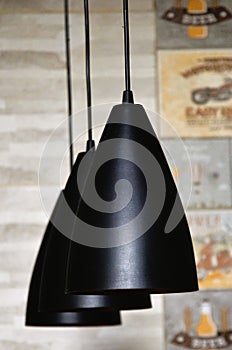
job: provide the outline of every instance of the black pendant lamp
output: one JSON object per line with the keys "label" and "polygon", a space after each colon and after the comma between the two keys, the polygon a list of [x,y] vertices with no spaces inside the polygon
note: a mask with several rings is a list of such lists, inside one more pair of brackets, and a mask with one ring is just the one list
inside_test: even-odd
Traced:
{"label": "black pendant lamp", "polygon": [[[69,312],[60,310],[54,311],[47,310],[44,312],[39,312],[39,304],[41,285],[41,281],[43,274],[43,269],[45,257],[46,255],[50,237],[53,233],[55,228],[54,227],[52,221],[50,221],[46,229],[39,251],[35,264],[29,289],[26,314],[26,326],[53,327],[57,327],[106,326],[117,325],[121,324],[120,316],[119,312],[113,311],[87,310],[76,312],[76,310],[70,308]],[[67,74],[68,89],[69,129],[70,153],[70,161],[71,169],[73,164],[72,133],[72,107],[70,70],[69,39],[68,6],[68,0],[65,0],[65,14],[66,36]],[[53,217],[57,213],[63,193],[62,191],[54,210]],[[75,203],[75,197],[71,195],[73,206]],[[80,154],[76,163],[78,164],[81,154]]]}
{"label": "black pendant lamp", "polygon": [[[146,309],[151,307],[151,302],[149,294],[145,293],[139,295],[136,293],[129,297],[122,293],[111,295],[67,295],[64,293],[65,289],[65,285],[67,262],[68,252],[70,240],[57,229],[62,226],[62,231],[71,233],[81,197],[77,185],[78,169],[81,161],[86,153],[83,152],[78,155],[66,185],[60,196],[52,216],[52,224],[49,233],[43,265],[40,293],[39,311],[63,311],[100,310],[115,310]],[[89,21],[88,0],[84,0],[85,7],[86,51],[86,75],[87,97],[88,112],[89,138],[87,144],[87,149],[90,149],[91,156],[94,157],[94,142],[92,138],[91,92],[90,68]],[[88,174],[91,163],[85,169],[84,173]]]}
{"label": "black pendant lamp", "polygon": [[[67,272],[66,289],[66,294],[85,293],[116,293],[120,292],[129,293],[141,292],[156,293],[173,293],[198,291],[198,285],[194,255],[190,233],[183,207],[169,167],[162,149],[143,106],[133,103],[133,96],[130,85],[128,0],[123,0],[124,18],[125,65],[126,89],[123,94],[123,103],[113,107],[96,151],[79,207],[78,218],[73,231],[73,239],[70,243]],[[92,200],[94,191],[99,195],[99,202]]]}
{"label": "black pendant lamp", "polygon": [[38,312],[39,298],[39,294],[42,270],[43,262],[49,237],[49,233],[53,228],[51,222],[49,222],[44,236],[39,251],[34,268],[31,280],[28,297],[27,303],[26,318],[26,326],[39,327],[60,327],[103,326],[120,325],[121,322],[119,313],[114,311],[98,311],[66,312]]}
{"label": "black pendant lamp", "polygon": [[[59,198],[52,216],[52,223],[49,229],[41,277],[39,307],[39,311],[68,311],[99,310],[116,310],[143,309],[151,308],[151,303],[149,294],[145,293],[139,294],[135,293],[129,297],[122,293],[110,295],[65,295],[65,288],[66,273],[68,253],[70,240],[60,232],[56,227],[61,227],[63,232],[70,231],[70,227],[73,222],[74,214],[77,210],[80,199],[76,183],[78,167],[85,153],[80,153],[77,158],[65,188],[62,192]],[[71,209],[70,213],[67,208]],[[66,208],[66,202],[68,206]]]}

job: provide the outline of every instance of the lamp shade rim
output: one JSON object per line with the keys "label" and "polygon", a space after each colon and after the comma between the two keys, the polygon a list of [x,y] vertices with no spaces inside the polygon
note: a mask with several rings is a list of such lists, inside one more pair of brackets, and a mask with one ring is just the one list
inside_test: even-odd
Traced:
{"label": "lamp shade rim", "polygon": [[122,289],[118,288],[112,289],[97,289],[93,290],[92,288],[83,290],[77,289],[79,290],[70,290],[70,289],[65,291],[65,294],[70,295],[74,295],[79,294],[88,295],[91,293],[92,295],[96,295],[100,294],[105,295],[122,293],[129,296],[130,294],[134,294],[133,295],[137,293],[138,295],[143,294],[169,294],[188,293],[195,292],[199,291],[199,286],[197,285],[194,287],[186,288],[186,287],[182,289],[180,287],[179,289],[175,288],[166,288],[168,287],[162,288],[130,288]]}
{"label": "lamp shade rim", "polygon": [[[134,310],[151,309],[152,307],[151,299],[149,294],[143,292],[127,293],[104,293],[98,294],[98,293],[90,295],[87,293],[79,294],[73,293],[69,293],[65,295],[59,299],[60,305],[57,298],[53,304],[51,301],[50,305],[46,304],[43,308],[39,308],[39,312],[43,313],[50,312],[68,312],[91,311],[111,311],[130,310]],[[73,302],[65,303],[68,297],[72,297]],[[80,298],[84,299],[87,298],[82,303]],[[94,298],[91,303],[90,297]],[[89,299],[89,306],[87,304]]]}
{"label": "lamp shade rim", "polygon": [[25,324],[25,326],[30,327],[84,327],[107,326],[112,326],[121,325],[120,313],[116,311],[83,311],[79,312],[61,312],[45,313],[35,312],[27,314]]}

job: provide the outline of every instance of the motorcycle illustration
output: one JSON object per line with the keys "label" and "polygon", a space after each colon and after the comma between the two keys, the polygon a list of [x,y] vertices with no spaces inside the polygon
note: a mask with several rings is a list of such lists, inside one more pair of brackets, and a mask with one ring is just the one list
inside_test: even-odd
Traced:
{"label": "motorcycle illustration", "polygon": [[194,90],[192,93],[191,98],[192,96],[192,101],[197,104],[206,104],[209,100],[220,101],[226,101],[232,98],[232,78],[229,78],[225,79],[224,84],[216,88],[212,88],[208,87]]}

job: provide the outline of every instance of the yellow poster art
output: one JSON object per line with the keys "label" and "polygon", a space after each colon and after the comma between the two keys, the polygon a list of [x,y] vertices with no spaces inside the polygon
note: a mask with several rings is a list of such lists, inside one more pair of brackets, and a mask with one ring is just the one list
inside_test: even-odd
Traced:
{"label": "yellow poster art", "polygon": [[232,214],[230,210],[226,211],[210,211],[188,212],[188,221],[192,235],[196,261],[199,284],[200,289],[232,289],[232,257],[231,253],[232,249],[232,229],[230,220]]}
{"label": "yellow poster art", "polygon": [[[159,103],[161,116],[167,120],[176,131],[180,137],[227,137],[232,136],[232,50],[219,50],[215,51],[211,50],[178,50],[173,51],[165,50],[158,53],[159,65],[159,89],[160,99]],[[171,129],[164,121],[161,125],[161,134],[164,138],[173,136]]]}

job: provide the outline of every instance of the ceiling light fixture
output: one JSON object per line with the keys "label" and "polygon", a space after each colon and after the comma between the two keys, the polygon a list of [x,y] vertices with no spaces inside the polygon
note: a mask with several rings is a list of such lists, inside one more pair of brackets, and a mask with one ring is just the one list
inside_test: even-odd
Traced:
{"label": "ceiling light fixture", "polygon": [[[73,215],[77,213],[81,196],[77,185],[78,169],[81,161],[86,153],[82,152],[77,157],[77,159],[72,169],[70,176],[57,204],[52,218],[53,226],[49,233],[49,237],[44,260],[40,292],[40,300],[39,307],[40,311],[66,311],[75,310],[77,311],[93,309],[118,310],[143,309],[151,308],[151,302],[149,294],[143,293],[139,295],[136,293],[130,296],[122,293],[111,295],[67,295],[64,293],[65,289],[65,284],[68,252],[70,240],[56,228],[62,226],[62,231],[71,233],[76,216]],[[90,157],[94,157],[94,142],[92,132],[92,114],[90,60],[89,20],[89,11],[88,0],[84,0],[85,20],[86,63],[86,82],[88,114],[88,134],[87,149],[92,153]],[[90,167],[90,163],[85,169],[84,176],[87,176]],[[66,202],[71,210],[71,216],[66,209]],[[61,219],[63,224],[58,223]]]}
{"label": "ceiling light fixture", "polygon": [[[158,293],[172,293],[198,291],[198,283],[194,255],[190,232],[183,207],[168,164],[160,144],[147,115],[142,105],[133,103],[133,95],[130,84],[130,65],[128,0],[123,0],[124,37],[125,55],[125,90],[123,94],[123,103],[113,107],[97,148],[86,183],[85,189],[80,202],[78,214],[79,219],[75,224],[69,250],[66,287],[66,294],[95,293],[133,293],[137,292]],[[93,199],[95,192],[99,198]]]}
{"label": "ceiling light fixture", "polygon": [[[65,15],[66,25],[66,49],[68,100],[69,130],[69,139],[70,161],[71,173],[64,190],[61,193],[59,197],[44,236],[36,262],[33,273],[29,293],[27,311],[26,324],[36,326],[79,326],[102,325],[115,325],[120,323],[120,318],[119,313],[115,310],[143,309],[151,307],[151,302],[149,294],[145,293],[131,295],[129,296],[122,293],[110,295],[64,295],[67,256],[69,244],[69,239],[60,232],[56,227],[56,220],[62,219],[67,225],[64,230],[71,230],[74,218],[68,221],[69,215],[65,216],[65,203],[76,214],[80,198],[76,182],[78,169],[80,163],[86,152],[79,153],[73,167],[72,122],[72,101],[69,41],[68,8],[67,0],[65,3],[66,7]],[[89,19],[88,0],[85,0],[86,65],[87,101],[88,107],[88,124],[89,128],[87,146],[87,150],[94,151],[94,142],[92,138],[91,84],[90,79],[90,59],[89,36]],[[90,170],[86,167],[86,173]]]}
{"label": "ceiling light fixture", "polygon": [[[44,262],[48,253],[49,243],[55,231],[55,234],[59,234],[53,224],[51,219],[46,229],[34,267],[30,284],[27,303],[26,318],[26,326],[55,327],[60,327],[103,326],[121,325],[120,315],[118,311],[100,310],[92,310],[90,309],[76,312],[75,308],[76,304],[74,298],[67,296],[66,303],[70,307],[65,311],[48,309],[41,312],[39,307],[41,291],[41,280],[43,280],[44,268]],[[67,80],[68,99],[69,143],[70,166],[72,170],[73,158],[72,125],[72,105],[71,82],[70,57],[69,36],[69,15],[68,0],[65,0],[65,23],[66,45]],[[62,191],[54,210],[53,216],[56,214],[59,207],[59,203],[62,197],[63,192]],[[77,167],[81,157],[81,153],[77,158],[74,168]],[[72,207],[76,205],[75,197],[72,196]],[[57,300],[57,296],[56,294],[52,296]],[[86,302],[92,300],[86,296],[87,300]]]}

